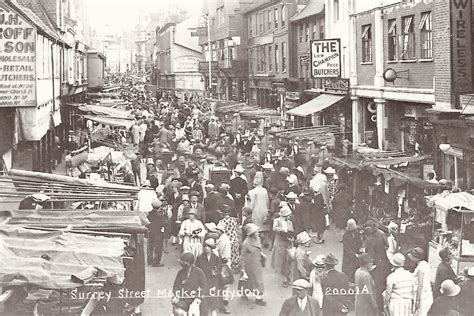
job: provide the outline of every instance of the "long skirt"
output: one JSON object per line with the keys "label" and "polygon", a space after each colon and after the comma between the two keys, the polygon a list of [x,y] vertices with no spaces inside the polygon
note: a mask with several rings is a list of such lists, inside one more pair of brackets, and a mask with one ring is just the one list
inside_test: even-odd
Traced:
{"label": "long skirt", "polygon": [[183,253],[189,252],[193,254],[196,259],[200,254],[202,254],[203,247],[202,243],[201,238],[191,237],[185,236],[183,242]]}
{"label": "long skirt", "polygon": [[411,316],[412,314],[412,310],[413,306],[412,301],[411,299],[390,299],[389,306],[389,311],[391,316]]}

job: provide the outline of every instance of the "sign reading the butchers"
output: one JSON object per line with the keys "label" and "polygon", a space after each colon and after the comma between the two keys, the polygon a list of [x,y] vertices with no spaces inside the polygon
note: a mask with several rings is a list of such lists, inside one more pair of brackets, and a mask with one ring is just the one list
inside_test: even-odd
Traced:
{"label": "sign reading the butchers", "polygon": [[340,77],[341,73],[341,60],[340,39],[325,39],[323,40],[312,40],[310,48],[311,48],[311,72],[313,78],[329,78]]}
{"label": "sign reading the butchers", "polygon": [[26,20],[18,14],[6,6],[0,4],[0,107],[28,107],[36,105],[36,94],[35,89],[36,71],[36,29]]}
{"label": "sign reading the butchers", "polygon": [[451,15],[451,39],[452,73],[452,85],[454,93],[463,94],[473,92],[473,83],[471,63],[472,59],[472,53],[471,44],[472,40],[471,29],[471,20],[472,0],[450,0],[451,5],[450,9]]}

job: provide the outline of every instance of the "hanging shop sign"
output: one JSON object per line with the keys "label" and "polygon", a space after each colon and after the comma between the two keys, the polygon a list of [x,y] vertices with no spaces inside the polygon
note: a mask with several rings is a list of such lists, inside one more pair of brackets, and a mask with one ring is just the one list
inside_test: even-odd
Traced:
{"label": "hanging shop sign", "polygon": [[0,107],[30,107],[36,105],[36,93],[35,89],[36,71],[35,67],[36,61],[36,30],[28,21],[5,5],[0,4]]}
{"label": "hanging shop sign", "polygon": [[471,29],[471,20],[472,0],[450,0],[451,34],[451,52],[453,89],[454,93],[462,94],[473,92],[473,83],[471,63],[472,57],[472,51],[471,44],[472,40]]}
{"label": "hanging shop sign", "polygon": [[323,79],[323,87],[325,91],[331,93],[344,94],[348,94],[350,89],[350,83],[349,79],[339,78],[325,78],[327,79]]}
{"label": "hanging shop sign", "polygon": [[340,77],[341,73],[341,58],[340,39],[325,39],[323,40],[312,40],[310,48],[311,52],[311,73],[313,78],[335,78]]}

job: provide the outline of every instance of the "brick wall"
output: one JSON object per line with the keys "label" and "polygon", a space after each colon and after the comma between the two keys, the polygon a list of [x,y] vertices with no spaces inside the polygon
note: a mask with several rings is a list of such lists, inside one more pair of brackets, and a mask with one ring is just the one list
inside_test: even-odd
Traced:
{"label": "brick wall", "polygon": [[450,54],[451,46],[450,29],[449,0],[434,0],[433,17],[433,21],[437,21],[433,25],[434,39],[435,79],[435,91],[436,103],[447,103],[451,104],[452,99],[451,86],[451,69]]}
{"label": "brick wall", "polygon": [[[369,86],[374,85],[375,65],[375,54],[377,51],[374,45],[375,33],[374,16],[374,12],[369,12],[365,14],[361,14],[356,17],[356,27],[357,55],[357,67],[358,85],[367,85]],[[372,41],[372,63],[362,63],[362,27],[371,23]]]}
{"label": "brick wall", "polygon": [[[393,84],[387,82],[386,86],[405,88],[433,89],[434,64],[433,59],[421,59],[421,37],[419,27],[423,12],[432,12],[432,25],[436,25],[439,21],[434,17],[433,4],[429,1],[412,4],[408,3],[389,7],[384,10],[383,32],[384,52],[384,69],[392,68],[396,71],[401,71],[409,69],[409,78],[396,80]],[[403,26],[401,17],[414,15],[413,23],[415,38],[415,60],[409,62],[400,60],[400,47],[397,47],[398,61],[388,61],[388,38],[389,20],[396,19],[397,27],[397,37],[401,34]],[[433,46],[438,45],[438,41],[433,41]]]}

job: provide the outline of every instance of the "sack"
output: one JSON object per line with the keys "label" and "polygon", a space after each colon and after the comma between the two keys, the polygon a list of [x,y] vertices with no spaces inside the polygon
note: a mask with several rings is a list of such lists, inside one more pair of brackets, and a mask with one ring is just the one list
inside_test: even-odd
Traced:
{"label": "sack", "polygon": [[231,270],[228,265],[224,264],[222,264],[219,268],[219,272],[218,276],[219,284],[224,285],[231,284],[234,282],[234,278]]}

